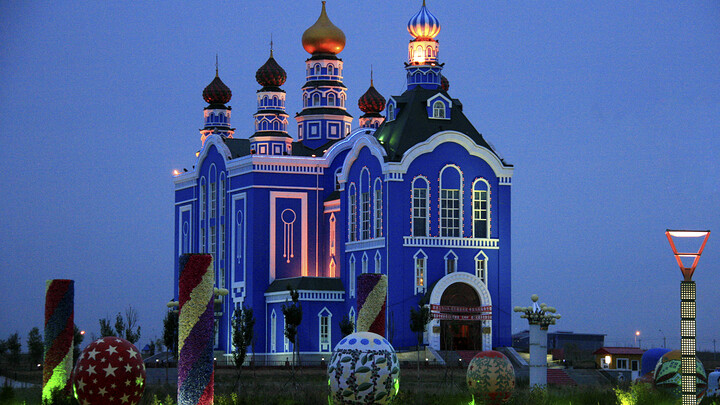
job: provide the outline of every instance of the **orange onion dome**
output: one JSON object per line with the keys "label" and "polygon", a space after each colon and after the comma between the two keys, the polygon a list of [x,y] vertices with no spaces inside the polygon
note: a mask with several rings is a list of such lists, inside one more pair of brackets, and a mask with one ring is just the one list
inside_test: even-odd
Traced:
{"label": "orange onion dome", "polygon": [[312,54],[321,53],[338,54],[344,49],[346,41],[345,34],[331,22],[327,15],[324,1],[323,0],[321,13],[316,22],[303,33],[302,40],[302,45],[307,52]]}
{"label": "orange onion dome", "polygon": [[216,71],[216,75],[212,82],[203,90],[203,99],[209,104],[225,104],[231,100],[232,94],[231,90],[223,83]]}
{"label": "orange onion dome", "polygon": [[271,52],[269,59],[256,72],[256,80],[262,87],[278,87],[283,85],[287,79],[287,75],[285,71],[275,60]]}
{"label": "orange onion dome", "polygon": [[362,95],[358,101],[358,105],[361,111],[368,113],[378,113],[384,110],[386,101],[384,97],[375,89],[371,82],[369,89]]}

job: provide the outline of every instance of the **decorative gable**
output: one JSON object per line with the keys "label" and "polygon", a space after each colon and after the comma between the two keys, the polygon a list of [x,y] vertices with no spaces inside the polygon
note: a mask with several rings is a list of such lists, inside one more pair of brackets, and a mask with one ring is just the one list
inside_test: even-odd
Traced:
{"label": "decorative gable", "polygon": [[452,101],[441,93],[439,93],[429,98],[426,105],[427,110],[428,118],[435,119],[442,119],[449,120],[451,116]]}

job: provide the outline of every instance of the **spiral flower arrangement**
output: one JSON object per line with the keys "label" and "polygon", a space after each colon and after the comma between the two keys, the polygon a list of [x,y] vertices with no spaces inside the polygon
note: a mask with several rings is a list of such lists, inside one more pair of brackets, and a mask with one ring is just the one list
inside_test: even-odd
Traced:
{"label": "spiral flower arrangement", "polygon": [[44,332],[44,346],[43,385],[42,396],[44,400],[49,400],[53,391],[61,390],[69,396],[71,392],[71,377],[73,361],[74,313],[74,280],[55,279],[46,281],[46,294]]}
{"label": "spiral flower arrangement", "polygon": [[358,297],[357,301],[359,310],[358,312],[357,331],[368,331],[385,337],[385,319],[387,290],[388,284],[386,275],[363,273],[358,278]]}
{"label": "spiral flower arrangement", "polygon": [[213,347],[214,272],[212,255],[207,254],[185,254],[180,257],[179,270],[179,314],[178,405],[209,405],[213,404],[214,388]]}

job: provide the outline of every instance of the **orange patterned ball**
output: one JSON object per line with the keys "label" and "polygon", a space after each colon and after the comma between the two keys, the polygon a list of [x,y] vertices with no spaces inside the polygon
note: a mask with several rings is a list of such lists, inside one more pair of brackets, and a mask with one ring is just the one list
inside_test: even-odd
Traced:
{"label": "orange patterned ball", "polygon": [[508,402],[512,395],[515,384],[515,378],[513,366],[507,357],[498,351],[489,350],[478,353],[471,361],[468,367],[467,374],[467,382],[469,390],[477,402],[483,401],[486,404],[502,404]]}

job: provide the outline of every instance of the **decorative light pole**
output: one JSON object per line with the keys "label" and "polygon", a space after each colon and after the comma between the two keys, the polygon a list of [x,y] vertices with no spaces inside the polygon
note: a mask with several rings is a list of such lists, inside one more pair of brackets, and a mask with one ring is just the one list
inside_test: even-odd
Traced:
{"label": "decorative light pole", "polygon": [[[671,230],[667,229],[666,234],[683,276],[681,283],[681,371],[682,405],[697,405],[697,391],[696,339],[696,293],[695,282],[691,279],[709,237],[710,231]],[[700,247],[696,252],[678,252],[673,238],[704,238]],[[685,263],[690,263],[688,267]]]}
{"label": "decorative light pole", "polygon": [[549,307],[544,303],[538,305],[538,295],[534,294],[531,297],[533,304],[527,307],[514,306],[514,311],[523,313],[520,318],[528,319],[529,327],[530,372],[529,379],[529,383],[530,387],[539,386],[544,389],[547,384],[547,334],[548,326],[555,323],[561,316],[555,313],[555,308]]}

